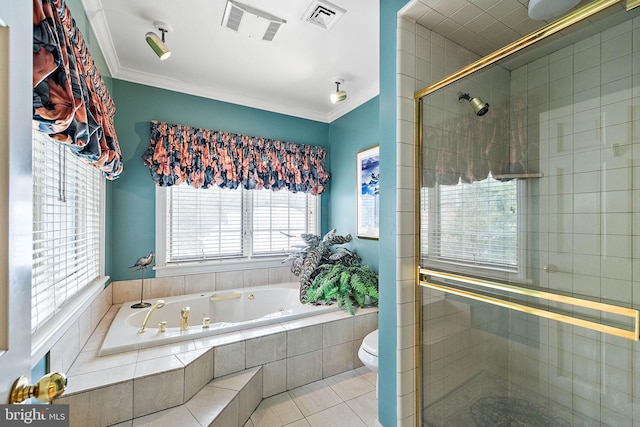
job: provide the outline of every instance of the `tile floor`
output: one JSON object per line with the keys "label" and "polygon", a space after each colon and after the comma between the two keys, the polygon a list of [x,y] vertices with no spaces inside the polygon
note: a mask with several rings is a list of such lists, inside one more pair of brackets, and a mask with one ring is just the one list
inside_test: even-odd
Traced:
{"label": "tile floor", "polygon": [[247,422],[244,427],[359,427],[381,427],[377,420],[376,374],[365,367],[360,367],[343,373],[281,393],[265,399],[260,403]]}

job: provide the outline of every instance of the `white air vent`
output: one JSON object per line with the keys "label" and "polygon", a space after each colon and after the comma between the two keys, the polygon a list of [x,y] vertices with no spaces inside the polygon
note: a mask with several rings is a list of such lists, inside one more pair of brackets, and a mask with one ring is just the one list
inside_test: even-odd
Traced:
{"label": "white air vent", "polygon": [[324,0],[314,0],[310,5],[303,16],[303,19],[314,24],[319,26],[324,29],[329,30],[339,21],[346,12],[346,10],[336,5]]}
{"label": "white air vent", "polygon": [[227,2],[222,22],[222,26],[252,38],[261,39],[267,41],[272,41],[281,26],[287,22],[283,19],[279,18],[264,11],[252,7],[234,0],[227,0]]}

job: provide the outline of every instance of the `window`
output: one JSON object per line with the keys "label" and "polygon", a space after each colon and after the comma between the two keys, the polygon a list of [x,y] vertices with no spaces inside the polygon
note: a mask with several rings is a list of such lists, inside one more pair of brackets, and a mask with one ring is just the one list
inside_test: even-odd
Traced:
{"label": "window", "polygon": [[489,175],[487,179],[468,184],[464,183],[449,186],[443,185],[421,189],[421,252],[422,264],[445,268],[464,273],[478,273],[478,268],[483,269],[483,274],[490,276],[504,276],[509,273],[517,273],[521,270],[519,250],[521,246],[518,230],[518,180],[503,182],[497,181]]}
{"label": "window", "polygon": [[58,312],[62,305],[102,275],[102,225],[104,221],[104,179],[100,171],[86,164],[61,144],[54,143],[44,134],[34,131],[32,164],[33,182],[33,243],[32,276],[32,332],[37,329]]}
{"label": "window", "polygon": [[158,188],[157,193],[157,244],[161,244],[156,250],[158,267],[177,265],[188,266],[210,261],[244,261],[276,257],[280,258],[302,243],[299,237],[301,233],[317,233],[317,205],[319,197],[297,192],[264,190],[222,189],[217,187],[198,189],[185,185]]}

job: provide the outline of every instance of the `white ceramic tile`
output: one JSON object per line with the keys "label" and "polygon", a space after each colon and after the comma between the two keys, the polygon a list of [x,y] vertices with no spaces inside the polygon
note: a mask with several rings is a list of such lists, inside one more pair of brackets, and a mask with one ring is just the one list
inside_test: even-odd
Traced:
{"label": "white ceramic tile", "polygon": [[323,325],[315,325],[287,331],[287,357],[290,357],[309,352],[319,350],[322,348],[322,337]]}
{"label": "white ceramic tile", "polygon": [[574,76],[574,92],[581,92],[590,89],[599,87],[600,83],[601,83],[600,79],[601,75],[600,71],[600,67],[594,67],[582,71],[576,72]]}
{"label": "white ceramic tile", "polygon": [[287,390],[322,379],[322,372],[323,354],[322,350],[319,350],[288,358],[287,359],[287,373],[286,377],[287,381]]}
{"label": "white ceramic tile", "polygon": [[211,421],[221,414],[223,410],[233,402],[235,402],[236,416],[236,424],[237,422],[237,400],[234,400],[236,393],[235,391],[219,388],[209,385],[207,385],[191,399],[185,403],[185,406],[201,425],[210,425]]}
{"label": "white ceramic tile", "polygon": [[258,407],[251,416],[252,421],[254,426],[277,427],[288,425],[305,418],[291,398],[288,393],[282,393],[265,399],[258,405]]}
{"label": "white ceramic tile", "polygon": [[127,365],[135,363],[137,359],[137,351],[117,354],[98,358],[96,352],[92,351],[80,353],[73,365],[69,370],[68,375],[76,375],[103,370],[114,367]]}
{"label": "white ceramic tile", "polygon": [[366,425],[346,403],[342,403],[311,415],[306,418],[312,427],[365,427]]}
{"label": "white ceramic tile", "polygon": [[239,391],[249,383],[251,379],[255,377],[262,370],[259,368],[252,368],[254,369],[249,369],[217,378],[210,383],[211,386],[237,391]]}
{"label": "white ceramic tile", "polygon": [[263,269],[242,270],[243,284],[244,287],[259,286],[269,284],[269,268],[261,268]]}
{"label": "white ceramic tile", "polygon": [[291,267],[287,265],[280,267],[275,267],[269,268],[268,272],[269,278],[269,284],[275,284],[288,283],[293,281],[297,281],[293,275],[291,271]]}
{"label": "white ceramic tile", "polygon": [[342,402],[340,398],[329,386],[324,379],[287,391],[291,398],[304,416],[307,417],[312,414],[319,412]]}
{"label": "white ceramic tile", "polygon": [[368,334],[378,328],[378,313],[369,313],[362,315],[354,317],[354,340],[360,341]]}
{"label": "white ceramic tile", "polygon": [[245,421],[249,419],[251,415],[262,400],[263,392],[262,393],[263,383],[263,370],[258,368],[251,377],[246,386],[241,389],[238,395],[238,419],[239,423],[244,424]]}
{"label": "white ceramic tile", "polygon": [[633,56],[630,54],[603,63],[601,66],[601,83],[605,84],[611,82],[631,76],[633,68],[633,61],[632,63]]}
{"label": "white ceramic tile", "polygon": [[158,412],[133,420],[133,427],[169,426],[194,427],[199,427],[201,426],[185,406],[178,406],[176,407]]}
{"label": "white ceramic tile", "polygon": [[322,374],[323,378],[338,374],[354,368],[354,355],[353,348],[354,344],[350,341],[349,342],[329,347],[325,347],[322,352],[323,355],[322,360]]}
{"label": "white ceramic tile", "polygon": [[323,330],[322,343],[323,347],[328,347],[352,341],[354,339],[353,318],[348,318],[346,319],[330,322],[323,324]]}
{"label": "white ceramic tile", "polygon": [[329,377],[324,380],[331,388],[344,402],[375,390],[375,386],[373,385],[366,379],[364,374],[360,374],[359,371],[352,370],[333,376]]}
{"label": "white ceramic tile", "polygon": [[185,275],[185,294],[190,294],[206,292],[211,292],[216,289],[215,284],[215,280],[216,276],[212,273],[206,274]]}
{"label": "white ceramic tile", "polygon": [[263,387],[262,389],[263,397],[269,397],[283,392],[287,390],[287,359],[277,361],[263,365]]}
{"label": "white ceramic tile", "polygon": [[84,393],[67,396],[62,396],[56,400],[56,404],[69,404],[70,411],[69,417],[72,422],[72,426],[87,426],[110,425],[122,422],[133,418],[133,381],[126,382],[104,387]]}
{"label": "white ceramic tile", "polygon": [[160,374],[172,370],[182,370],[184,367],[180,360],[174,356],[170,355],[150,360],[141,361],[136,364],[135,375],[134,373],[135,378],[141,378],[146,376]]}
{"label": "white ceramic tile", "polygon": [[243,288],[243,276],[242,271],[227,271],[223,272],[217,272],[215,282],[216,280],[216,291]]}
{"label": "white ceramic tile", "polygon": [[184,366],[185,384],[185,400],[189,399],[203,387],[213,379],[213,348],[205,351],[199,350],[178,354],[176,356]]}
{"label": "white ceramic tile", "polygon": [[273,334],[255,339],[250,339],[246,341],[246,366],[247,368],[264,364],[283,359],[287,356],[287,334],[283,332]]}
{"label": "white ceramic tile", "polygon": [[138,362],[150,360],[170,355],[192,351],[196,349],[193,339],[179,342],[138,350]]}
{"label": "white ceramic tile", "polygon": [[245,341],[214,348],[214,377],[216,378],[235,372],[240,371],[245,369]]}
{"label": "white ceramic tile", "polygon": [[147,376],[134,379],[133,398],[133,409],[134,417],[138,417],[179,405],[184,402],[184,368],[175,370],[156,375]]}
{"label": "white ceramic tile", "polygon": [[378,407],[378,401],[375,394],[375,390],[345,402],[368,427],[374,427],[379,424],[377,419]]}
{"label": "white ceramic tile", "polygon": [[176,276],[174,277],[164,277],[149,279],[145,279],[145,287],[150,286],[150,297],[151,299],[171,296],[184,295],[185,287],[185,281],[184,276]]}
{"label": "white ceramic tile", "polygon": [[134,378],[135,364],[120,366],[110,368],[102,369],[98,371],[68,377],[68,385],[64,395],[69,395],[80,392],[104,387],[109,384],[114,384],[131,380]]}

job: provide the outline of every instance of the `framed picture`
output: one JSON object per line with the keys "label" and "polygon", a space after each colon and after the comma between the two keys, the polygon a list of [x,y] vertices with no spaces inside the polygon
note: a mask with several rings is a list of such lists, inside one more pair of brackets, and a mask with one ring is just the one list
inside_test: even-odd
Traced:
{"label": "framed picture", "polygon": [[379,239],[379,202],[380,198],[379,193],[379,146],[375,146],[364,150],[357,153],[357,238]]}

